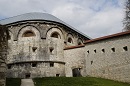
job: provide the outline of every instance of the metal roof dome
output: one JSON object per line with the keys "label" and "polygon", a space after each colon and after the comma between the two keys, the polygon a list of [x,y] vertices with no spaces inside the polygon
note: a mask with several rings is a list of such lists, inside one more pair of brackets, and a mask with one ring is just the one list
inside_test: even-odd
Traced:
{"label": "metal roof dome", "polygon": [[54,16],[50,14],[46,13],[32,12],[33,13],[28,13],[19,15],[12,17],[1,20],[0,19],[0,24],[4,25],[13,23],[21,21],[30,20],[44,20],[53,21],[61,23],[62,23],[64,22]]}
{"label": "metal roof dome", "polygon": [[13,23],[22,21],[35,20],[40,20],[51,21],[60,23],[65,25],[77,32],[90,39],[92,39],[81,32],[69,25],[64,22],[56,17],[52,15],[47,13],[33,12],[31,13],[27,13],[19,15],[12,17],[11,17],[4,19],[0,20],[0,24],[3,25],[5,25]]}

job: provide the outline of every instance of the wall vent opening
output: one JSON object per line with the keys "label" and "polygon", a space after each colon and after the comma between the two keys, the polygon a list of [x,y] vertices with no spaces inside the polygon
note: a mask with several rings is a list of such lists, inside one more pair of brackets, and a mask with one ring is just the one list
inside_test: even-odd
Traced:
{"label": "wall vent opening", "polygon": [[93,61],[91,61],[91,66],[93,63]]}
{"label": "wall vent opening", "polygon": [[122,48],[126,51],[128,51],[128,50],[127,46],[126,46]]}
{"label": "wall vent opening", "polygon": [[37,67],[37,63],[32,63],[32,67]]}
{"label": "wall vent opening", "polygon": [[32,47],[32,51],[35,52],[37,49],[37,47]]}
{"label": "wall vent opening", "polygon": [[51,47],[49,48],[51,55],[52,53],[54,49],[55,48]]}
{"label": "wall vent opening", "polygon": [[86,52],[89,53],[89,50]]}
{"label": "wall vent opening", "polygon": [[54,63],[52,61],[50,64],[50,67],[54,67]]}
{"label": "wall vent opening", "polygon": [[115,52],[115,48],[111,48],[112,52]]}
{"label": "wall vent opening", "polygon": [[96,49],[94,51],[96,54]]}
{"label": "wall vent opening", "polygon": [[102,52],[105,53],[105,49],[102,49]]}

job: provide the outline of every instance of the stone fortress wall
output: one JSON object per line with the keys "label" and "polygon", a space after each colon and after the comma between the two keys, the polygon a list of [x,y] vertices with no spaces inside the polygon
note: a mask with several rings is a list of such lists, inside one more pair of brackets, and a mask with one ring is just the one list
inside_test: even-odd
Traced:
{"label": "stone fortress wall", "polygon": [[85,50],[86,67],[86,74],[90,76],[99,77],[115,80],[121,81],[124,82],[130,82],[130,32],[129,34],[115,37],[110,38],[93,42],[90,42],[86,43]]}
{"label": "stone fortress wall", "polygon": [[82,47],[78,46],[66,48],[65,53],[66,54],[65,57],[69,66],[66,67],[67,70],[66,71],[67,73],[66,74],[71,77],[73,75],[69,72],[71,71],[73,66],[77,66],[78,69],[80,65],[79,63],[83,63],[81,62],[84,61],[84,67],[82,67],[82,69],[84,68],[85,73],[81,72],[81,75],[86,76],[99,77],[114,80],[123,82],[127,82],[130,83],[130,31],[126,31],[128,32],[123,32],[116,34],[108,36],[95,39],[90,40],[86,42],[85,43],[85,47],[81,46]]}
{"label": "stone fortress wall", "polygon": [[[34,21],[30,19],[29,19],[31,14],[27,14],[23,15],[20,17],[15,17],[12,22],[12,20],[3,21],[3,23],[7,24],[6,27],[9,31],[8,49],[7,60],[7,77],[18,78],[25,78],[46,77],[56,77],[63,76],[70,77],[75,76],[73,77],[82,76],[89,76],[100,77],[125,82],[130,82],[130,52],[129,54],[130,46],[130,31],[123,32],[116,34],[99,38],[95,39],[91,39],[85,36],[79,32],[74,30],[70,27],[66,25],[61,21],[58,23],[59,20],[53,21],[36,20]],[[5,73],[5,65],[4,60],[0,59],[1,63],[0,68],[2,68],[0,74],[0,75],[4,75]],[[6,58],[6,51],[7,47],[4,47],[1,53],[2,53],[2,57]],[[22,18],[21,17],[30,20],[28,21],[21,21],[23,20],[14,21],[16,18],[16,20],[20,18]],[[4,82],[5,78],[4,76],[0,77],[0,81]],[[50,18],[53,16],[48,16],[48,14],[44,14],[46,20],[46,16]],[[3,40],[1,44],[2,45],[8,43],[4,41]],[[5,39],[5,35],[1,40]],[[54,16],[52,19],[56,20],[55,19]],[[36,18],[36,15],[40,15],[35,13]],[[34,14],[32,14],[31,15],[32,17]],[[0,34],[4,35],[4,33]],[[9,24],[7,23],[10,22]]]}
{"label": "stone fortress wall", "polygon": [[5,27],[0,25],[0,86],[5,86],[6,78],[6,65],[7,51],[7,44],[8,46],[7,41],[8,33],[6,28]]}
{"label": "stone fortress wall", "polygon": [[8,42],[9,48],[8,47],[8,52],[9,52],[7,60],[8,66],[7,77],[11,77],[15,78],[19,77],[20,78],[25,78],[32,77],[30,78],[39,77],[44,77],[61,76],[65,76],[65,66],[66,62],[64,57],[64,53],[63,49],[68,46],[71,46],[83,44],[84,41],[88,39],[89,38],[84,37],[80,34],[72,30],[66,29],[68,28],[64,26],[56,23],[45,22],[41,21],[30,21],[32,22],[24,23],[24,24],[19,22],[17,25],[17,23],[14,25],[8,26],[10,36],[11,36]]}

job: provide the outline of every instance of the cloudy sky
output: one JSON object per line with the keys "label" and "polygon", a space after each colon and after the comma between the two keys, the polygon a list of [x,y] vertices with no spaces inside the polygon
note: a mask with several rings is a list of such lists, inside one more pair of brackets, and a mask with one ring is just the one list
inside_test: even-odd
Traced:
{"label": "cloudy sky", "polygon": [[125,5],[125,0],[0,0],[0,19],[2,19],[14,16],[21,14],[32,12],[38,12],[49,13],[57,17],[75,28],[89,36],[93,38],[95,38],[111,34],[119,32],[121,32],[123,28],[123,26],[122,22],[125,14],[124,13],[125,9],[124,3]]}

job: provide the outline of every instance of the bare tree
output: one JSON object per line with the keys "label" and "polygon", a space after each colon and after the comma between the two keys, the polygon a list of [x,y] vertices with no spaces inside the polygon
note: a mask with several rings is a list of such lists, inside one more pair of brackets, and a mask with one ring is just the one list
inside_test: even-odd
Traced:
{"label": "bare tree", "polygon": [[124,29],[125,31],[130,30],[130,0],[126,0],[125,7],[125,15],[124,24],[125,28]]}

